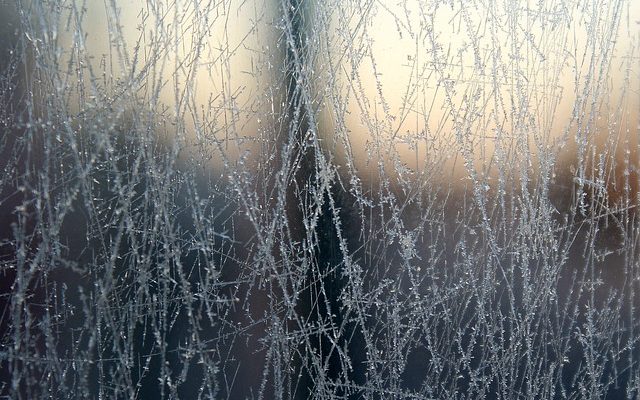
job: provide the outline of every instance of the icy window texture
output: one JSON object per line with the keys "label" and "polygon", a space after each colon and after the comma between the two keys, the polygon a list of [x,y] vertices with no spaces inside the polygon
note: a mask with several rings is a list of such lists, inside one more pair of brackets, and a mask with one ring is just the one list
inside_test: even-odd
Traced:
{"label": "icy window texture", "polygon": [[640,397],[640,47],[640,3],[634,0],[0,0],[0,399],[634,399]]}

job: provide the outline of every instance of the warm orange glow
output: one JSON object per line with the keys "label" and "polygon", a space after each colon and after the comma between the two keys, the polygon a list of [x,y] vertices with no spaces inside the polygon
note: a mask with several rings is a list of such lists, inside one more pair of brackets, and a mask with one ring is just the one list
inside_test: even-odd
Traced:
{"label": "warm orange glow", "polygon": [[[537,168],[536,153],[561,154],[567,146],[574,149],[575,134],[592,143],[610,140],[624,141],[626,146],[635,146],[639,112],[640,65],[637,45],[640,26],[640,3],[617,11],[610,3],[598,5],[599,10],[561,10],[551,3],[540,3],[545,9],[541,10],[532,4],[514,3],[514,9],[466,4],[425,9],[420,3],[399,4],[388,2],[372,8],[366,15],[366,22],[361,24],[362,13],[355,13],[349,26],[335,27],[351,33],[354,42],[340,41],[333,58],[342,58],[342,71],[337,77],[341,94],[350,99],[345,126],[361,169],[368,161],[398,152],[403,162],[415,170],[428,169],[433,162],[442,168],[442,157],[448,159],[447,165],[458,162],[457,172],[466,175],[471,165],[462,166],[466,157],[480,173],[495,174],[495,165],[505,161],[531,169]],[[615,13],[622,13],[619,26],[613,23]],[[592,22],[589,15],[601,15]],[[327,115],[327,122],[335,117]]]}
{"label": "warm orange glow", "polygon": [[[421,2],[376,2],[355,10],[348,4],[316,9],[306,28],[313,43],[315,104],[321,116],[319,128],[328,149],[343,157],[350,152],[356,168],[366,175],[382,159],[389,169],[441,175],[467,176],[470,171],[487,177],[496,175],[496,165],[512,165],[530,172],[540,169],[540,154],[560,156],[579,151],[576,139],[601,146],[609,141],[631,148],[637,145],[640,75],[637,44],[640,16],[640,3],[617,10],[612,2],[564,9],[552,2],[516,3],[511,10],[500,4],[425,5]],[[257,157],[261,143],[281,129],[278,119],[283,87],[281,66],[284,43],[278,20],[278,2],[242,1],[199,7],[195,3],[168,5],[137,0],[117,0],[114,7],[97,0],[89,0],[85,12],[78,17],[82,32],[66,27],[64,18],[59,18],[60,68],[66,67],[80,53],[88,58],[81,61],[91,66],[96,92],[116,97],[123,91],[138,93],[155,106],[167,107],[161,114],[180,119],[183,130],[175,133],[218,148],[222,144],[227,161],[234,161],[247,150],[249,159]],[[212,164],[221,165],[220,155],[215,155]],[[76,111],[87,103],[76,102]]]}

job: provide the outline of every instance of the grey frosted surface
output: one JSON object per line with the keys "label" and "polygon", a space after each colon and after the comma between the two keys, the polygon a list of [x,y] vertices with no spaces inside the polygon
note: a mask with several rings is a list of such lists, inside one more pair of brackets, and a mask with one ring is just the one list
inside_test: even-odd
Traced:
{"label": "grey frosted surface", "polygon": [[499,2],[313,0],[179,1],[146,0],[0,1],[0,398],[15,399],[588,399],[640,397],[640,280],[639,147],[640,127],[640,6],[631,0]]}

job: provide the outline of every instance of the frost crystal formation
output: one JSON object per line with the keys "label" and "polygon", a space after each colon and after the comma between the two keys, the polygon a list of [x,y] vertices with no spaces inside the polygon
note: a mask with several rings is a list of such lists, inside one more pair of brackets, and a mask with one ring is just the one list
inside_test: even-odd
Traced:
{"label": "frost crystal formation", "polygon": [[640,47],[640,6],[633,0],[448,1],[292,0],[0,0],[0,399],[634,399],[640,397]]}

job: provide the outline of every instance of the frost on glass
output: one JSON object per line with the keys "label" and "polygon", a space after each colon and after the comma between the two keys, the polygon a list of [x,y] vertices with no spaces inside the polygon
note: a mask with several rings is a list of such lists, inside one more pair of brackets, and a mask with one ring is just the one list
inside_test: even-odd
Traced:
{"label": "frost on glass", "polygon": [[640,7],[633,0],[507,1],[211,0],[16,0],[0,4],[0,396],[13,399],[66,398],[394,399],[493,398],[637,398],[640,394],[639,258],[640,122]]}

